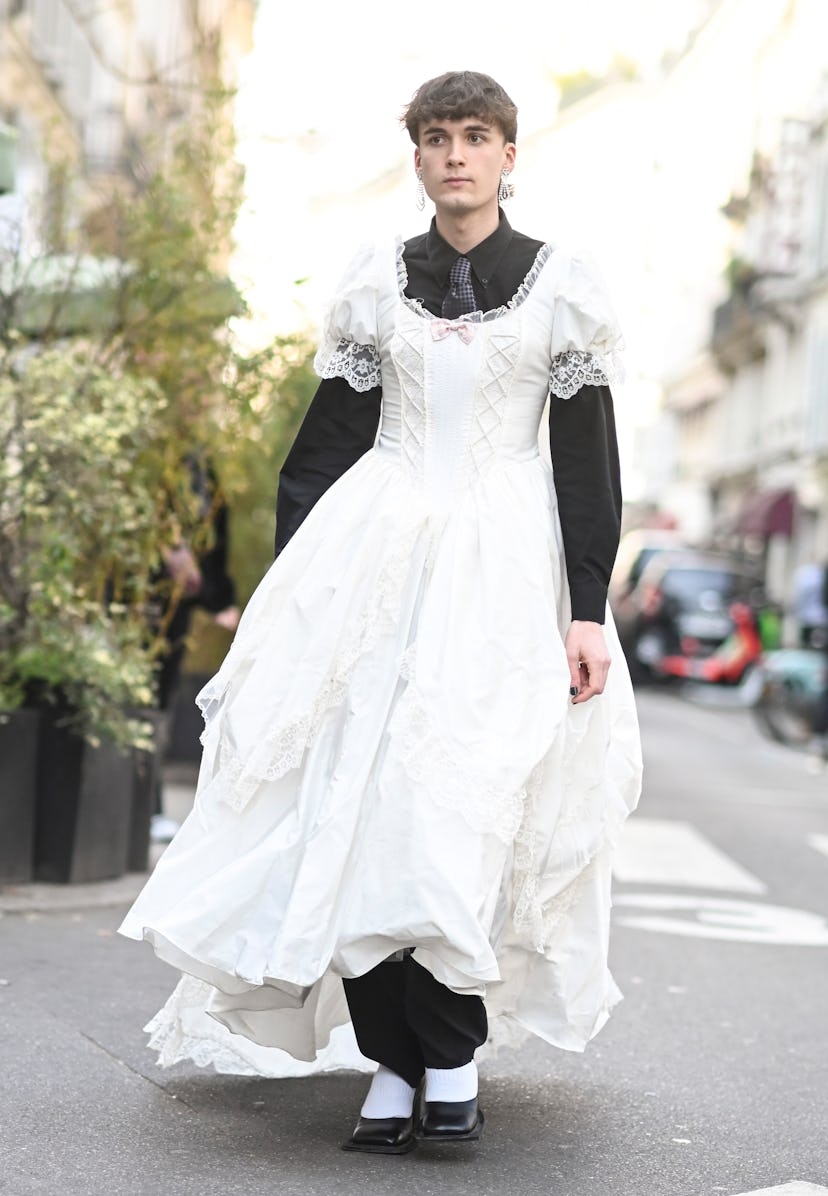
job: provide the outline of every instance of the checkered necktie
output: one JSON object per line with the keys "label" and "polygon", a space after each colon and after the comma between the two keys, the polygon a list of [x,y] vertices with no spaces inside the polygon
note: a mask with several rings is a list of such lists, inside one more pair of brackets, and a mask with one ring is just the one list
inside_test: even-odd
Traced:
{"label": "checkered necktie", "polygon": [[470,277],[470,261],[465,256],[459,256],[451,267],[449,274],[450,288],[443,301],[442,308],[442,316],[446,319],[453,320],[476,309],[477,304]]}

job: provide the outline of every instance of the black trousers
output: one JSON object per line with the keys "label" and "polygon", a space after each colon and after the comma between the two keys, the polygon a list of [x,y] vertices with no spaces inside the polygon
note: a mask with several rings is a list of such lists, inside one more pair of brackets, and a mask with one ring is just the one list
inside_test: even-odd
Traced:
{"label": "black trousers", "polygon": [[403,959],[384,961],[363,976],[342,980],[359,1048],[365,1056],[382,1064],[400,1076],[412,1087],[416,1087],[426,1068],[455,1068],[470,1062],[476,1049],[486,1040],[488,1028],[485,1006],[480,997],[455,993],[440,983],[408,953]]}

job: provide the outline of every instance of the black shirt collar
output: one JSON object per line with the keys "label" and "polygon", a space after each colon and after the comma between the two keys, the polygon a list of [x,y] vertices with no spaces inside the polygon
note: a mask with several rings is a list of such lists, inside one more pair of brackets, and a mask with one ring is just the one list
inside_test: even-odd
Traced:
{"label": "black shirt collar", "polygon": [[513,232],[504,212],[500,208],[498,228],[485,239],[464,255],[462,255],[444,239],[437,229],[436,218],[433,218],[426,239],[426,249],[430,267],[436,279],[442,287],[447,287],[450,268],[459,256],[467,257],[471,264],[472,270],[478,281],[485,286],[493,275],[512,239]]}

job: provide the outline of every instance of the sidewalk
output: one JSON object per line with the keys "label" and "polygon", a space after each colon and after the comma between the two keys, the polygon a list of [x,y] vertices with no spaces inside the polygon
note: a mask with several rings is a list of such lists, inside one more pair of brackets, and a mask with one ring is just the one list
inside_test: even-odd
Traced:
{"label": "sidewalk", "polygon": [[[130,873],[115,879],[85,884],[69,885],[34,883],[0,886],[0,916],[5,913],[41,913],[50,912],[71,913],[86,910],[128,905],[135,899],[147,878],[147,873]],[[195,793],[197,769],[194,765],[171,764],[164,768],[163,801],[164,812],[174,821],[180,824],[191,810]],[[153,867],[163,852],[165,844],[152,844],[150,848],[150,866]]]}

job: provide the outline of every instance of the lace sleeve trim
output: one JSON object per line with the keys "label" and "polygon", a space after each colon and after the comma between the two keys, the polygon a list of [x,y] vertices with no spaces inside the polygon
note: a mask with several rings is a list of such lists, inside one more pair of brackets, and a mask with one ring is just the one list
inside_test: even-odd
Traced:
{"label": "lace sleeve trim", "polygon": [[356,342],[346,338],[340,340],[332,350],[329,346],[322,346],[317,353],[314,362],[314,367],[318,375],[324,379],[339,377],[344,379],[355,391],[364,392],[381,384],[380,355],[373,346]]}
{"label": "lace sleeve trim", "polygon": [[565,400],[574,396],[584,385],[607,385],[623,380],[623,371],[619,360],[614,354],[600,355],[578,350],[569,350],[555,356],[552,361],[549,384],[549,395]]}

